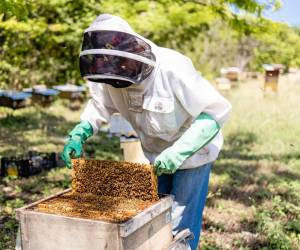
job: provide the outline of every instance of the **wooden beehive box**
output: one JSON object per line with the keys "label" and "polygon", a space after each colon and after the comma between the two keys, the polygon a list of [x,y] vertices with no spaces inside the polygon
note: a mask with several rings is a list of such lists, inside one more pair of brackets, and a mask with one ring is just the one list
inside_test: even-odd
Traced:
{"label": "wooden beehive box", "polygon": [[31,103],[31,94],[25,93],[26,92],[10,91],[1,91],[0,94],[0,106],[2,106],[10,108],[15,110],[16,109],[24,108],[30,105]]}
{"label": "wooden beehive box", "polygon": [[276,69],[270,70],[266,70],[265,73],[265,82],[264,89],[266,90],[270,90],[276,92],[277,92],[278,88],[278,84],[280,72],[280,70],[275,68]]}
{"label": "wooden beehive box", "polygon": [[60,92],[59,95],[60,98],[67,99],[71,100],[80,99],[83,97],[83,91],[85,91],[85,87],[83,86],[79,86],[71,84],[64,84],[66,85],[61,85],[53,86],[53,89],[57,90]]}
{"label": "wooden beehive box", "polygon": [[171,213],[171,208],[172,200],[170,196],[163,197],[152,205],[125,222],[119,223],[114,223],[100,220],[79,218],[53,214],[36,211],[35,209],[39,204],[60,196],[69,191],[69,189],[63,193],[57,194],[17,210],[17,217],[20,222],[22,250],[104,250],[127,250],[131,249],[138,250],[161,250],[169,246],[172,240]]}
{"label": "wooden beehive box", "polygon": [[157,192],[157,182],[151,166],[146,164],[121,163],[108,161],[101,161],[80,159],[72,161],[74,168],[72,190],[68,190],[32,204],[17,210],[17,217],[20,221],[22,250],[33,250],[98,250],[102,249],[115,250],[133,249],[138,250],[160,250],[168,246],[172,240],[171,217],[171,208],[172,200],[170,196],[165,196],[158,199]]}
{"label": "wooden beehive box", "polygon": [[227,91],[231,89],[232,85],[232,84],[229,79],[225,78],[216,78],[215,82],[216,82],[217,89],[223,91]]}

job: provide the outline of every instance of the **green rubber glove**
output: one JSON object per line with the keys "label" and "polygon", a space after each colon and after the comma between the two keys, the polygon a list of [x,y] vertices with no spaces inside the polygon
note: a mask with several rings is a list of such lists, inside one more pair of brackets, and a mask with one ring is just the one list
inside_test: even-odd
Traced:
{"label": "green rubber glove", "polygon": [[160,154],[156,158],[154,163],[154,167],[158,176],[165,174],[173,174],[183,163],[183,162],[209,143],[218,133],[220,129],[219,124],[209,115],[205,113],[201,113],[195,120],[191,125],[175,143],[170,147],[166,149]]}
{"label": "green rubber glove", "polygon": [[89,137],[93,135],[93,129],[90,123],[86,121],[83,121],[75,126],[73,130],[69,133],[69,138],[64,147],[63,151],[61,155],[62,160],[63,160],[68,168],[71,168],[72,166],[71,162],[71,158],[77,158],[81,157],[83,149],[83,145]]}

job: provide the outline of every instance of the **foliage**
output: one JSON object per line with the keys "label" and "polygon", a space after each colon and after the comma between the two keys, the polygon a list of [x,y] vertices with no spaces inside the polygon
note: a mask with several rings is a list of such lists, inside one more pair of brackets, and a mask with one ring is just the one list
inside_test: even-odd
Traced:
{"label": "foliage", "polygon": [[283,24],[273,23],[262,18],[261,14],[264,9],[271,8],[277,9],[280,5],[280,0],[269,1],[241,0],[220,0],[216,1],[200,0],[189,1],[185,0],[132,1],[110,0],[97,1],[43,0],[38,1],[28,0],[0,0],[0,47],[0,88],[15,88],[19,89],[37,84],[43,84],[52,85],[65,82],[78,83],[82,82],[78,68],[78,57],[83,31],[99,13],[111,13],[123,17],[134,27],[136,31],[151,39],[159,45],[174,48],[190,56],[199,70],[208,75],[214,76],[218,74],[220,67],[237,65],[243,68],[259,69],[262,63],[270,62],[283,63],[289,66],[300,66],[299,59],[295,59],[295,54],[299,52],[299,32]]}
{"label": "foliage", "polygon": [[253,64],[260,65],[263,63],[269,63],[274,62],[284,64],[287,68],[292,67],[299,67],[300,63],[299,52],[300,54],[300,42],[299,35],[296,29],[289,28],[287,25],[280,23],[274,23],[270,21],[266,21],[267,31],[255,35],[256,39],[259,43],[259,46],[255,48],[254,52],[255,56],[255,61],[254,59]]}

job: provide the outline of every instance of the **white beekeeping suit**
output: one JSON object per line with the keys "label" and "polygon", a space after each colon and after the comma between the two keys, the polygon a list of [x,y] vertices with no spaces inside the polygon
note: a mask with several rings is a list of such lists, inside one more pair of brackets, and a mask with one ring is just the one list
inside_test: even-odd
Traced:
{"label": "white beekeeping suit", "polygon": [[[81,121],[87,121],[92,125],[94,133],[98,131],[102,122],[108,122],[111,113],[118,112],[129,121],[140,138],[144,153],[152,164],[156,157],[164,150],[169,147],[187,130],[198,115],[204,112],[212,116],[221,127],[228,118],[231,107],[230,103],[217,92],[206,79],[201,76],[194,67],[191,60],[183,55],[173,50],[157,46],[153,43],[134,32],[125,20],[115,16],[105,14],[99,16],[85,32],[86,41],[81,52],[81,67],[82,75],[87,79],[92,98],[88,103],[81,117]],[[139,44],[145,43],[149,47],[142,52],[126,50],[125,45],[125,53],[120,46],[115,48],[109,44],[104,48],[95,48],[89,44],[89,37],[98,32],[106,32],[108,31],[121,32],[124,36],[135,37]],[[194,168],[213,161],[217,158],[223,143],[223,137],[220,131],[212,141],[185,161],[180,169]],[[107,57],[111,58],[118,63],[123,57],[139,63],[137,76],[133,76],[132,72],[123,73],[122,67],[109,69],[111,65],[107,64]],[[105,75],[101,72],[91,70],[97,64],[88,57],[97,54],[104,68],[111,73]],[[115,84],[114,80],[120,81]]]}

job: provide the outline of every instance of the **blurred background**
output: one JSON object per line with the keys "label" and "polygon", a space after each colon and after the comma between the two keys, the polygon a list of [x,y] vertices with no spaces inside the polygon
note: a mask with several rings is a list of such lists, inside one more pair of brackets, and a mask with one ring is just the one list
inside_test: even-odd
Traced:
{"label": "blurred background", "polygon": [[[59,159],[67,134],[78,121],[89,95],[79,71],[78,61],[83,31],[100,13],[110,13],[125,18],[136,31],[159,45],[177,50],[191,58],[195,66],[233,105],[231,118],[224,128],[225,144],[219,159],[215,164],[211,178],[209,195],[204,217],[201,249],[300,249],[300,111],[299,107],[300,83],[300,2],[296,0],[281,1],[277,0],[161,0],[157,1],[85,0],[0,0],[0,159],[0,249],[14,249],[16,232],[18,227],[14,210],[26,204],[69,187],[70,183],[70,171],[63,167]],[[90,139],[85,147],[86,156],[101,159],[123,160],[119,137],[112,135],[105,126],[100,134]]]}

